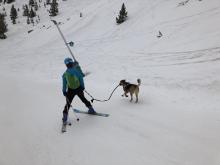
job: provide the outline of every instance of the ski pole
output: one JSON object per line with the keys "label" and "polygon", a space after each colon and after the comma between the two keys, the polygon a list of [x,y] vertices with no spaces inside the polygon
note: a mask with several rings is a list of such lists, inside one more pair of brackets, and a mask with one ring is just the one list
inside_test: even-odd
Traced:
{"label": "ski pole", "polygon": [[[56,21],[51,19],[51,20],[56,26],[65,44],[70,53],[74,60],[75,61],[77,61],[74,56],[70,48],[69,47],[67,42],[62,32],[59,27],[57,22]],[[68,43],[71,44],[73,45],[73,42]]]}
{"label": "ski pole", "polygon": [[[74,112],[74,115],[77,121],[79,121],[79,119],[75,112]],[[72,104],[71,107],[73,109]],[[73,110],[73,111],[75,111]]]}
{"label": "ski pole", "polygon": [[74,115],[78,122],[79,120],[79,118],[74,111],[74,110],[68,98],[66,96],[66,99],[70,107],[70,109],[71,107],[74,113]]}

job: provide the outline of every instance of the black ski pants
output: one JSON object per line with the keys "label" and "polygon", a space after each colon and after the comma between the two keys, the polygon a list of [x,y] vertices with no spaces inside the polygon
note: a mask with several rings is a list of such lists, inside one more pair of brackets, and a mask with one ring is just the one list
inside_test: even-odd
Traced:
{"label": "black ski pants", "polygon": [[66,98],[66,104],[63,111],[64,114],[68,114],[69,109],[72,102],[73,98],[77,95],[80,99],[85,105],[85,106],[89,108],[90,107],[92,106],[90,102],[85,98],[83,90],[81,87],[80,87],[76,89],[72,89],[68,88]]}

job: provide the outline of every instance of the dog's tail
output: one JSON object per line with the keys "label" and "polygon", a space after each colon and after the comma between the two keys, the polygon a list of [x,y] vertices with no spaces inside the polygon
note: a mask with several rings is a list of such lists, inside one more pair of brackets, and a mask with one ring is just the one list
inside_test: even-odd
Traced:
{"label": "dog's tail", "polygon": [[137,79],[138,85],[139,87],[141,84],[141,79]]}

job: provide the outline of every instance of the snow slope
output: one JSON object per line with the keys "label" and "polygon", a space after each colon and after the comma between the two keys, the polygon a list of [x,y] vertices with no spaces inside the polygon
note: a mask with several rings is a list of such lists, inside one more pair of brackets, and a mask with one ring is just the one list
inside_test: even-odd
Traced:
{"label": "snow slope", "polygon": [[[65,102],[61,90],[61,76],[64,70],[63,59],[70,55],[64,45],[55,26],[50,21],[46,15],[37,26],[27,26],[23,23],[14,27],[9,24],[8,40],[0,40],[0,131],[0,165],[40,165],[57,165],[61,164],[88,165],[114,164],[123,165],[141,165],[145,164],[154,165],[220,165],[220,145],[219,141],[220,115],[219,107],[220,103],[220,64],[220,22],[220,2],[216,0],[204,1],[192,0],[186,1],[176,0],[140,0],[136,1],[128,0],[93,0],[70,1],[60,1],[60,14],[56,17],[57,21],[62,22],[61,28],[68,41],[73,40],[76,45],[71,49],[84,70],[92,73],[85,78],[86,90],[99,99],[106,99],[121,79],[126,79],[136,84],[136,78],[141,78],[142,82],[140,89],[140,100],[138,104],[130,103],[128,98],[121,98],[122,88],[118,89],[109,102],[104,103],[94,102],[94,106],[97,111],[109,113],[110,117],[106,118],[83,115],[79,115],[80,121],[76,121],[74,114],[70,110],[70,120],[73,124],[64,135],[60,133],[62,112]],[[115,19],[123,1],[128,11],[128,20],[119,26],[115,24]],[[72,105],[77,108],[86,110],[83,104],[76,97]],[[163,37],[158,39],[157,35],[159,30],[163,33]],[[39,14],[43,16],[47,12],[42,9]],[[19,1],[15,4],[20,7],[23,1]],[[84,17],[78,16],[81,11]],[[182,6],[181,2],[188,2]],[[27,33],[32,28],[33,32]]]}

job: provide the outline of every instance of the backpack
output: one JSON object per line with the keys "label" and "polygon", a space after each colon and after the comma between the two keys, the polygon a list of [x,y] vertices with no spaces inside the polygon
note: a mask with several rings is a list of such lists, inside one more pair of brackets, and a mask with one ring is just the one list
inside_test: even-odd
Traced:
{"label": "backpack", "polygon": [[67,81],[68,88],[72,89],[76,89],[80,87],[80,83],[79,78],[75,75],[68,73],[70,72],[65,72],[65,74],[64,75]]}

